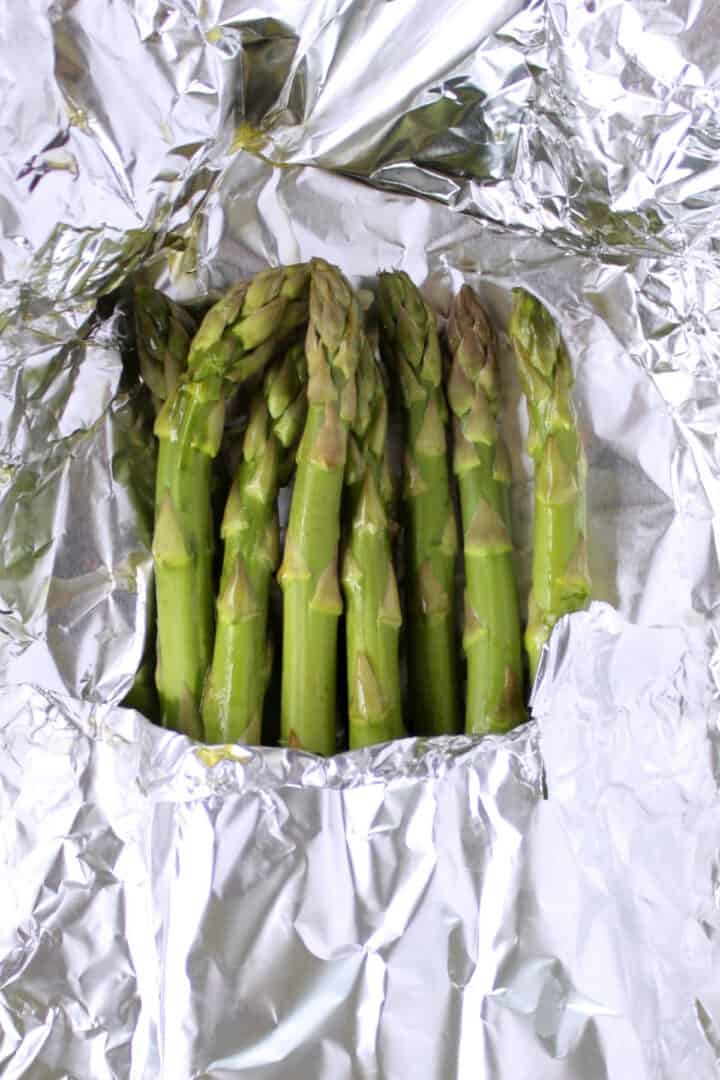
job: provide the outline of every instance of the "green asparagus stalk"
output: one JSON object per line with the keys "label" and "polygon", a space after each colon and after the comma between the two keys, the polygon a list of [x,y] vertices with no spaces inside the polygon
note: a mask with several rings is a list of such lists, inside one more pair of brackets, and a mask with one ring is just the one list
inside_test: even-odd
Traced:
{"label": "green asparagus stalk", "polygon": [[387,457],[387,399],[380,372],[368,340],[364,337],[359,362],[358,385],[359,408],[351,436],[352,451],[347,476],[351,508],[348,533],[343,560],[342,576],[346,602],[346,631],[350,748],[354,749],[403,737],[403,728],[399,660],[399,635],[402,620],[393,560],[389,515],[392,485]]}
{"label": "green asparagus stalk", "polygon": [[527,448],[535,466],[535,508],[532,583],[525,640],[530,663],[531,678],[535,676],[543,647],[556,623],[563,615],[586,607],[590,596],[590,580],[587,559],[586,533],[586,458],[578,430],[571,396],[573,376],[570,360],[552,316],[535,297],[521,289],[516,289],[510,323],[510,334],[529,411],[530,427]]}
{"label": "green asparagus stalk", "polygon": [[457,547],[456,522],[450,487],[447,436],[447,410],[442,384],[442,364],[435,316],[405,272],[396,272],[380,274],[378,299],[381,323],[381,345],[388,368],[397,374],[404,406],[406,450],[403,472],[403,504],[405,528],[409,682],[414,733],[432,735],[456,733],[459,723],[455,628],[455,574]]}
{"label": "green asparagus stalk", "polygon": [[297,468],[282,566],[278,576],[283,592],[283,652],[281,718],[283,743],[330,756],[336,750],[336,670],[338,621],[343,608],[338,576],[341,500],[347,454],[348,428],[354,421],[357,402],[356,374],[362,335],[360,311],[352,290],[338,270],[317,259],[312,264],[309,322],[306,341],[308,372],[308,414],[297,457]]}
{"label": "green asparagus stalk", "polygon": [[202,734],[200,702],[213,644],[213,534],[210,495],[211,466],[219,448],[223,432],[225,400],[234,385],[263,369],[278,349],[285,347],[307,319],[309,270],[305,265],[260,272],[250,283],[234,287],[209,310],[191,344],[187,370],[157,417],[155,431],[159,441],[154,548],[158,618],[158,661],[156,677],[164,723],[199,739]]}
{"label": "green asparagus stalk", "polygon": [[[159,291],[147,286],[136,286],[134,294],[134,309],[135,333],[141,377],[151,394],[155,413],[159,412],[165,400],[174,392],[180,377],[185,370],[192,337],[197,328],[197,321],[190,312]],[[125,707],[134,708],[150,718],[157,717],[158,706],[154,672],[155,664],[155,643],[153,634],[148,636],[148,644],[131,689],[123,703]],[[155,606],[153,596],[148,605],[148,625],[154,624]]]}
{"label": "green asparagus stalk", "polygon": [[448,384],[448,398],[454,417],[454,469],[458,478],[463,524],[466,587],[463,643],[467,659],[466,733],[473,734],[505,731],[526,720],[523,697],[521,628],[511,540],[510,499],[511,472],[508,454],[497,428],[499,385],[495,338],[480,301],[471,288],[464,286],[451,305],[447,333],[452,360]]}
{"label": "green asparagus stalk", "polygon": [[268,636],[268,613],[270,582],[279,560],[279,537],[277,502],[279,486],[287,478],[305,417],[306,408],[304,348],[300,345],[292,346],[281,363],[274,363],[265,376],[264,384],[253,400],[243,446],[243,458],[229,494],[222,525],[224,560],[218,600],[213,658],[203,699],[203,719],[206,742],[240,742],[255,746],[261,742],[263,706],[272,664],[271,642]]}

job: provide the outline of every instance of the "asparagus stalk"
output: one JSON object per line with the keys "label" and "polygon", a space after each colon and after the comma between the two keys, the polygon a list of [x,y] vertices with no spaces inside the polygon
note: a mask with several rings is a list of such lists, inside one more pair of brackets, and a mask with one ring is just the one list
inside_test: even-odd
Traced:
{"label": "asparagus stalk", "polygon": [[404,271],[380,274],[378,299],[381,323],[381,345],[388,367],[397,374],[405,412],[406,453],[403,470],[403,502],[406,549],[406,581],[408,624],[408,663],[413,729],[418,734],[438,735],[457,732],[458,716],[455,623],[455,571],[457,548],[457,530],[450,488],[446,423],[447,411],[442,384],[442,363],[434,314]]}
{"label": "asparagus stalk", "polygon": [[188,358],[188,369],[166,401],[156,420],[155,432],[159,440],[154,548],[158,613],[158,661],[156,677],[164,723],[198,739],[201,735],[200,703],[213,642],[213,534],[210,495],[211,463],[217,454],[223,432],[225,399],[233,386],[263,368],[279,348],[285,346],[307,318],[308,267],[294,266],[261,272],[250,283],[233,287],[210,309],[193,339]]}
{"label": "asparagus stalk", "polygon": [[282,566],[278,576],[283,592],[283,652],[281,717],[283,742],[328,756],[336,750],[336,673],[338,621],[343,608],[338,579],[338,554],[341,502],[347,453],[348,429],[355,419],[357,399],[356,374],[361,342],[361,319],[357,301],[340,271],[317,259],[312,264],[309,322],[306,343],[308,370],[308,414],[297,457],[297,469]]}
{"label": "asparagus stalk", "polygon": [[352,453],[347,471],[351,510],[342,574],[346,603],[346,631],[350,749],[403,737],[399,658],[399,639],[401,616],[397,584],[393,562],[389,515],[392,485],[387,457],[387,400],[380,372],[368,340],[364,338],[360,355],[358,379],[359,409],[351,436]]}
{"label": "asparagus stalk", "polygon": [[253,745],[261,742],[263,706],[272,664],[272,651],[267,629],[270,581],[279,559],[279,537],[277,501],[279,487],[288,474],[307,408],[304,387],[304,349],[299,344],[289,349],[283,361],[269,368],[262,388],[254,397],[243,446],[243,458],[230,491],[222,525],[224,559],[219,593],[213,658],[203,699],[203,719],[206,742],[239,742]]}
{"label": "asparagus stalk", "polygon": [[510,334],[529,411],[530,427],[527,448],[535,466],[535,508],[532,583],[525,640],[530,663],[531,678],[535,676],[543,647],[557,621],[565,614],[584,608],[589,601],[590,589],[586,541],[586,459],[577,426],[571,396],[573,373],[568,355],[552,316],[535,297],[521,289],[516,289],[510,323]]}
{"label": "asparagus stalk", "polygon": [[[146,286],[136,286],[134,293],[134,317],[136,342],[142,379],[151,394],[155,413],[159,412],[165,400],[174,392],[180,377],[186,368],[191,339],[197,328],[197,322],[191,313],[161,292]],[[154,674],[155,662],[155,644],[149,640],[142,662],[137,672],[131,689],[123,703],[126,707],[136,709],[151,718],[156,717],[158,705]],[[154,597],[149,605],[148,621],[150,626],[154,621]]]}
{"label": "asparagus stalk", "polygon": [[448,398],[454,417],[454,469],[458,478],[463,522],[466,588],[463,644],[467,659],[467,693],[465,726],[468,734],[506,731],[526,719],[523,698],[521,629],[511,541],[510,500],[511,473],[508,455],[497,428],[499,381],[494,334],[477,295],[465,285],[451,305],[447,334],[452,359],[448,385]]}

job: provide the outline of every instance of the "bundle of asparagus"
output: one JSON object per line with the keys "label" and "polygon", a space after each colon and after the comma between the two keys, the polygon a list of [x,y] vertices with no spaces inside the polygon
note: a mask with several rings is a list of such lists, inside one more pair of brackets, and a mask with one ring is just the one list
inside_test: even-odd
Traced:
{"label": "bundle of asparagus", "polygon": [[[320,260],[269,271],[231,289],[209,310],[199,327],[189,313],[151,289],[136,290],[136,328],[141,374],[154,399],[159,444],[154,545],[157,604],[157,687],[164,724],[209,741],[258,743],[274,654],[267,610],[274,573],[283,593],[281,721],[283,744],[327,755],[337,750],[338,717],[346,708],[351,748],[402,737],[406,715],[417,734],[452,734],[459,726],[460,704],[455,592],[460,568],[465,579],[466,732],[477,734],[506,730],[525,720],[522,643],[510,524],[510,460],[498,431],[499,389],[495,335],[477,296],[465,286],[451,305],[447,329],[448,364],[445,369],[435,315],[406,273],[381,273],[377,299],[384,370],[375,354],[357,298],[339,270]],[[586,464],[571,405],[572,369],[553,320],[536,299],[518,290],[509,327],[532,420],[528,445],[536,470],[533,582],[525,640],[533,677],[545,641],[560,616],[586,604],[588,597],[584,484]],[[211,480],[225,425],[226,404],[242,387],[247,418],[240,461],[228,496],[221,527],[222,567],[216,595]],[[403,606],[395,567],[394,480],[388,444],[388,379],[397,392],[404,421],[402,508]],[[282,558],[277,496],[295,476]],[[347,681],[338,694],[338,629],[344,613]],[[452,476],[457,480],[462,526],[462,567],[458,566],[458,542]],[[406,626],[407,688],[402,692],[400,645]]]}
{"label": "bundle of asparagus", "polygon": [[228,497],[221,533],[224,544],[224,561],[217,605],[217,621],[213,657],[203,700],[204,735],[208,742],[243,742],[255,745],[261,741],[262,711],[272,663],[272,646],[267,630],[270,583],[279,559],[278,491],[291,472],[293,455],[306,412],[304,351],[298,343],[290,348],[283,360],[268,369],[262,391],[254,396],[243,446],[243,459]]}
{"label": "bundle of asparagus", "polygon": [[156,490],[156,520],[154,546],[158,616],[157,684],[164,723],[198,739],[202,734],[200,707],[207,669],[211,659],[214,619],[214,587],[212,569],[214,543],[210,497],[211,462],[218,452],[224,426],[225,402],[230,390],[261,369],[306,320],[309,270],[303,265],[259,273],[250,284],[234,287],[208,312],[195,336],[188,355],[187,368],[157,417],[155,431],[159,444]]}

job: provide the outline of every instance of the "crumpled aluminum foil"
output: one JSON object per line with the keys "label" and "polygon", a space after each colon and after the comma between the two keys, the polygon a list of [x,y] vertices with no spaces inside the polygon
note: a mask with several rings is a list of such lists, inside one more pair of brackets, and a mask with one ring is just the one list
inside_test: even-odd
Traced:
{"label": "crumpled aluminum foil", "polygon": [[[0,120],[5,150],[0,166],[0,731],[0,873],[9,901],[0,906],[0,1066],[3,1077],[322,1076],[649,1078],[712,1077],[720,1059],[720,981],[717,977],[717,772],[720,462],[717,358],[720,354],[718,14],[710,0],[501,0],[483,5],[371,0],[265,0],[251,8],[229,1],[41,0],[28,7],[0,0]],[[502,328],[514,285],[530,287],[557,315],[577,372],[576,399],[588,455],[592,569],[597,606],[557,628],[533,699],[535,722],[507,739],[413,742],[325,763],[283,751],[257,751],[228,762],[119,709],[142,654],[148,617],[153,448],[147,413],[127,363],[123,315],[107,295],[137,269],[180,299],[216,290],[260,267],[317,255],[336,261],[358,285],[371,285],[378,268],[404,267],[442,312],[461,281],[475,283]],[[528,590],[532,471],[521,447],[526,421],[505,339],[501,341],[521,591]]]}
{"label": "crumpled aluminum foil", "polygon": [[[328,760],[281,750],[219,752],[150,726],[136,712],[60,699],[26,687],[6,691],[0,733],[0,867],[6,899],[0,909],[0,1065],[3,1077],[208,1077],[439,1077],[645,1078],[717,1075],[720,914],[717,905],[718,780],[706,734],[714,703],[702,630],[631,626],[607,605],[595,604],[589,612],[562,621],[547,654],[533,700],[542,738],[542,762],[535,722],[506,737],[409,740]],[[543,800],[543,767],[552,798]]]}
{"label": "crumpled aluminum foil", "polygon": [[[323,761],[297,752],[237,750],[234,757],[196,747],[185,738],[156,729],[128,710],[77,705],[19,687],[7,699],[12,719],[2,723],[0,773],[2,875],[7,895],[0,914],[2,1073],[5,1078],[45,1074],[79,1077],[377,1076],[377,1055],[387,1076],[414,1066],[419,1075],[439,1075],[448,1061],[469,1062],[493,1046],[471,1018],[514,953],[523,876],[522,839],[542,797],[536,727],[528,725],[508,739],[473,740],[463,737],[424,749],[414,740]],[[413,1025],[402,1021],[410,1001],[418,1011]]]}
{"label": "crumpled aluminum foil", "polygon": [[[586,613],[565,620],[552,640],[532,701],[539,725],[551,810],[566,842],[544,853],[553,864],[552,900],[542,902],[543,923],[557,919],[561,944],[550,950],[562,960],[566,948],[576,984],[628,1022],[642,1051],[637,1061],[615,1058],[568,1074],[574,1076],[715,1078],[720,1063],[718,849],[720,822],[717,690],[709,669],[713,635],[707,627],[640,627],[628,624],[615,612],[597,603]],[[574,920],[561,930],[563,918]]]}

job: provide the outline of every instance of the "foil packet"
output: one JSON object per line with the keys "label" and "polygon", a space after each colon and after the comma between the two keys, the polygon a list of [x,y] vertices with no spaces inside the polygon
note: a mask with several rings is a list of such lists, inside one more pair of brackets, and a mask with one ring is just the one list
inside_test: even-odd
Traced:
{"label": "foil packet", "polygon": [[[717,780],[719,424],[718,116],[717,13],[710,0],[539,0],[439,6],[419,0],[301,0],[297,3],[41,0],[27,8],[0,0],[3,156],[0,160],[0,731],[0,875],[7,900],[0,907],[0,1066],[5,1077],[377,1077],[710,1078],[720,1059],[720,981],[717,977]],[[506,437],[513,454],[513,504],[521,595],[529,588],[532,473],[522,446],[527,424],[504,333],[513,286],[534,291],[557,318],[576,370],[575,398],[589,461],[590,556],[596,605],[558,625],[535,687],[532,722],[506,738],[402,743],[324,762],[288,751],[200,748],[119,707],[141,660],[149,618],[153,443],[142,392],[128,362],[126,324],[116,293],[137,273],[182,300],[209,295],[264,266],[319,255],[337,263],[358,287],[372,287],[378,269],[405,268],[441,313],[463,280],[477,286],[500,333]]]}

